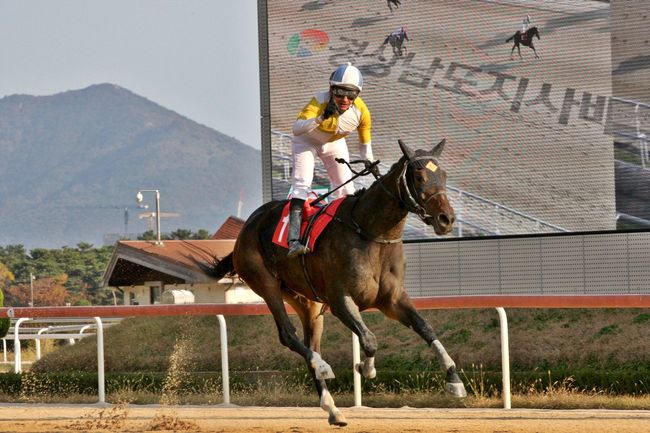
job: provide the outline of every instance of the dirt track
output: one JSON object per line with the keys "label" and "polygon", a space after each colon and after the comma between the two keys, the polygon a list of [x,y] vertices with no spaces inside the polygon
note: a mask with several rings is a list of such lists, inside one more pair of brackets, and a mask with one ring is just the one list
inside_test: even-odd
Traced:
{"label": "dirt track", "polygon": [[334,430],[349,432],[436,432],[503,433],[612,432],[623,433],[648,431],[650,424],[650,411],[576,410],[567,411],[515,409],[511,410],[479,409],[421,409],[407,408],[393,409],[341,408],[350,425],[342,429],[328,426],[325,413],[318,408],[235,407],[203,406],[162,407],[157,405],[145,406],[130,406],[1,404],[0,409],[0,432],[28,432],[115,431],[130,432],[153,431],[283,432],[330,432]]}

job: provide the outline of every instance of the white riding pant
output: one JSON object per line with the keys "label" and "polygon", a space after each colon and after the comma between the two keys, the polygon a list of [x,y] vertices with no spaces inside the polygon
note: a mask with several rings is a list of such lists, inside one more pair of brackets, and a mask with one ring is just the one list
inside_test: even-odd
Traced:
{"label": "white riding pant", "polygon": [[[331,183],[331,189],[333,190],[352,178],[352,173],[347,165],[337,163],[334,159],[339,158],[349,161],[349,153],[347,144],[344,138],[322,144],[306,143],[299,139],[294,138],[292,142],[293,168],[293,177],[292,181],[293,189],[292,197],[303,199],[307,199],[310,195],[314,175],[315,159],[317,155],[320,158],[324,165]],[[353,182],[349,182],[332,194],[336,198],[345,196],[355,193],[355,188]]]}

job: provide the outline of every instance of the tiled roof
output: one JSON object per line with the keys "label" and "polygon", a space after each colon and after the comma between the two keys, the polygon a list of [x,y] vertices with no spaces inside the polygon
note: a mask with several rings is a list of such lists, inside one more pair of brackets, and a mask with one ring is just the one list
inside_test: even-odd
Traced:
{"label": "tiled roof", "polygon": [[[229,240],[165,240],[162,245],[157,245],[152,241],[119,241],[104,277],[104,285],[135,285],[144,280],[159,279],[163,280],[168,278],[176,282],[197,282],[209,280],[206,269],[213,265],[216,258],[222,258],[232,252],[235,242],[234,238]],[[152,275],[157,275],[155,279]]]}
{"label": "tiled roof", "polygon": [[234,240],[165,240],[162,245],[157,245],[152,241],[119,241],[117,246],[122,245],[134,249],[167,261],[173,261],[179,264],[194,268],[196,268],[198,263],[211,263],[214,258],[221,258],[229,254],[234,249]]}
{"label": "tiled roof", "polygon": [[238,236],[245,222],[245,221],[240,219],[236,217],[230,216],[214,234],[211,239],[217,240],[222,239],[236,239]]}

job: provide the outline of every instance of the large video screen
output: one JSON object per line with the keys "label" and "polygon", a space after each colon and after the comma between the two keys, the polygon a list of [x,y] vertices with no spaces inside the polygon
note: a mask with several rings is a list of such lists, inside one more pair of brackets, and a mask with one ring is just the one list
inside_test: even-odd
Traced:
{"label": "large video screen", "polygon": [[[316,92],[328,89],[329,76],[336,67],[349,61],[363,72],[364,85],[361,95],[372,115],[372,147],[384,173],[401,155],[397,142],[400,138],[414,148],[430,148],[445,137],[446,145],[441,161],[448,174],[448,195],[458,215],[453,237],[647,229],[650,225],[650,164],[646,134],[650,134],[650,47],[645,17],[650,15],[650,2],[607,2],[603,1],[539,2],[508,0],[390,0],[260,1],[260,27],[269,49],[260,65],[269,82],[263,88],[262,100],[269,108],[265,145],[270,146],[267,182],[271,184],[271,199],[284,199],[290,194],[292,125],[301,110]],[[437,237],[431,228],[410,217],[404,239],[424,239]],[[313,188],[320,192],[330,187],[324,168],[318,163]],[[352,160],[358,157],[358,137],[352,133],[347,138]],[[358,188],[370,185],[370,178],[357,181]],[[529,34],[517,47],[525,25]],[[406,37],[390,37],[403,29]]]}

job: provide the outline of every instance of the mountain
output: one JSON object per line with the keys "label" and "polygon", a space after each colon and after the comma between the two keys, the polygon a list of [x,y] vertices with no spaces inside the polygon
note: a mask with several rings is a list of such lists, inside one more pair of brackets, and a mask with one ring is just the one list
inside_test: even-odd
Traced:
{"label": "mountain", "polygon": [[[147,231],[147,220],[137,217],[146,210],[137,208],[135,197],[139,189],[155,189],[160,191],[161,215],[173,211],[181,216],[161,219],[162,232],[168,232],[181,228],[214,232],[228,216],[237,214],[241,191],[243,204],[241,216],[245,217],[261,203],[262,191],[260,151],[224,134],[199,124],[130,91],[112,84],[97,84],[89,87],[48,96],[10,95],[0,100],[0,245],[21,244],[27,247],[58,248],[84,242],[101,245],[105,234]],[[155,194],[144,192],[144,200],[149,206],[147,212],[155,211]]]}

